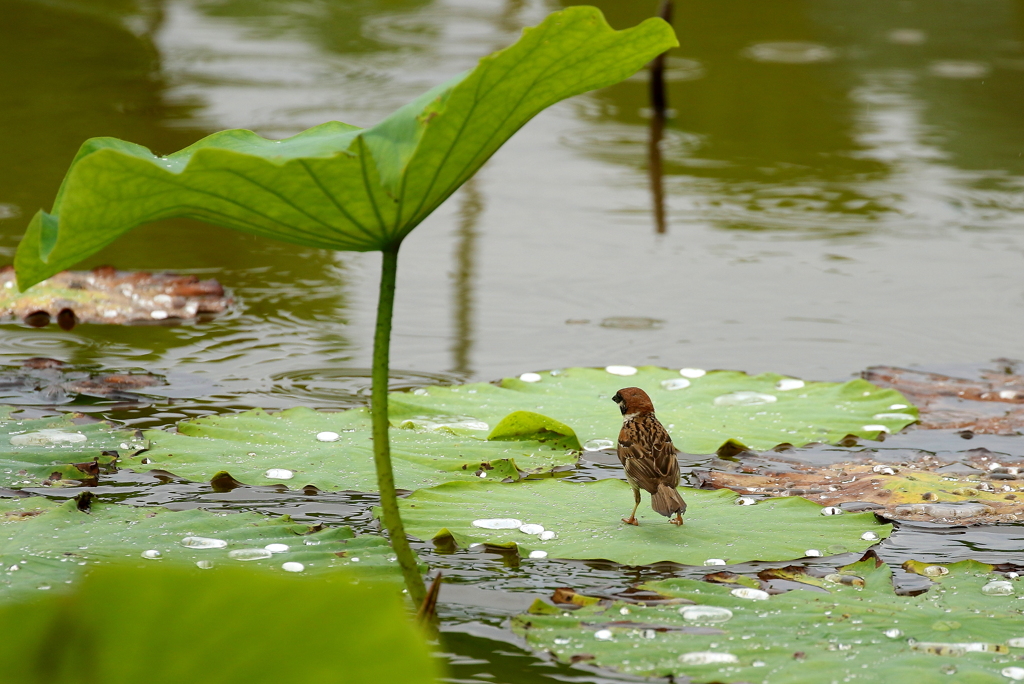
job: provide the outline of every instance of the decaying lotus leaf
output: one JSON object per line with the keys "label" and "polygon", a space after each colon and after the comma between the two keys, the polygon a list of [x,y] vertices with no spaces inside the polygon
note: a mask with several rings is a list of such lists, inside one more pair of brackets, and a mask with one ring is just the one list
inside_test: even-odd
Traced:
{"label": "decaying lotus leaf", "polygon": [[1011,361],[1000,371],[981,371],[981,379],[969,379],[913,370],[882,366],[871,367],[862,373],[863,378],[880,386],[897,389],[920,409],[920,427],[927,429],[948,429],[967,430],[980,434],[1017,435],[1024,426],[1024,377],[1016,372],[1016,365]]}
{"label": "decaying lotus leaf", "polygon": [[717,488],[727,488],[744,495],[765,496],[799,496],[827,507],[837,507],[855,502],[879,505],[876,513],[892,519],[964,524],[1024,521],[1024,482],[994,478],[1017,471],[1018,466],[998,464],[990,471],[972,475],[933,472],[917,463],[901,466],[867,463],[845,463],[826,466],[804,466],[783,472],[746,473],[740,472],[702,471],[698,473],[702,484]]}
{"label": "decaying lotus leaf", "polygon": [[119,271],[111,267],[101,267],[88,271],[64,271],[32,287],[25,293],[18,292],[14,269],[7,265],[0,270],[0,318],[18,318],[35,327],[44,327],[54,318],[63,329],[70,329],[77,323],[121,324],[185,320],[224,312],[233,303],[216,280],[200,280],[194,276],[149,273],[144,271]]}

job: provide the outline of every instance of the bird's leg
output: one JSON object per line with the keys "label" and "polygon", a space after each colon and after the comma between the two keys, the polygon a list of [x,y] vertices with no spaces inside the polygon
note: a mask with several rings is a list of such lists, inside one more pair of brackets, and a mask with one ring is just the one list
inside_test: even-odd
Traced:
{"label": "bird's leg", "polygon": [[678,526],[682,526],[684,523],[681,512],[677,512],[675,519],[670,519],[671,523]]}
{"label": "bird's leg", "polygon": [[635,514],[641,502],[641,496],[639,488],[633,488],[635,503],[634,509],[633,509],[629,518],[623,518],[622,521],[630,525],[638,526],[639,524],[635,517]]}

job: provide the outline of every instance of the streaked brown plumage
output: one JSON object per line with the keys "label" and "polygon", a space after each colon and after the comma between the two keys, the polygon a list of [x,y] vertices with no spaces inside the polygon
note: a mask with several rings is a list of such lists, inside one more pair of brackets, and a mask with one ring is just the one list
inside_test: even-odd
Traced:
{"label": "streaked brown plumage", "polygon": [[623,522],[634,525],[639,525],[634,515],[641,501],[640,489],[650,492],[652,507],[655,511],[667,517],[676,516],[671,522],[676,525],[683,525],[682,516],[686,509],[686,504],[676,489],[680,481],[680,473],[675,449],[670,436],[654,414],[654,407],[648,395],[641,389],[634,387],[620,389],[612,399],[618,404],[623,415],[623,424],[618,441],[618,456],[634,494],[635,506],[629,518],[623,518]]}

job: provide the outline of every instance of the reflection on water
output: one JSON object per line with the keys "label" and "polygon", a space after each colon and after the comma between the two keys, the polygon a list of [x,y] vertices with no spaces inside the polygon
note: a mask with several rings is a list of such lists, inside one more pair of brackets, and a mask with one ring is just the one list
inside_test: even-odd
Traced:
{"label": "reflection on water", "polygon": [[473,343],[473,295],[478,231],[477,224],[484,208],[483,197],[478,188],[478,181],[472,177],[461,189],[461,203],[457,228],[458,241],[456,245],[455,268],[453,275],[453,307],[454,325],[452,351],[453,359],[452,371],[463,378],[472,376],[471,355]]}

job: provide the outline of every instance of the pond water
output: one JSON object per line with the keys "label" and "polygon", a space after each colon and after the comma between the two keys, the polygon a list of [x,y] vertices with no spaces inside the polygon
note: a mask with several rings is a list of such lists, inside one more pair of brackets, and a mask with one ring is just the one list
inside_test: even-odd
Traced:
{"label": "pond water", "polygon": [[[496,378],[549,368],[621,364],[773,371],[807,379],[844,380],[872,363],[958,370],[1019,352],[1024,296],[1019,273],[1024,245],[1024,6],[1019,0],[729,0],[686,0],[675,11],[681,45],[667,59],[669,118],[662,143],[665,224],[656,226],[648,167],[649,106],[645,76],[553,106],[525,127],[406,241],[402,252],[392,353],[394,388]],[[33,212],[48,207],[76,149],[85,138],[111,134],[168,154],[218,129],[244,127],[269,137],[287,137],[331,118],[364,127],[501,46],[566,2],[527,0],[4,0],[0,40],[0,69],[0,262],[8,263]],[[109,370],[142,369],[169,378],[158,399],[139,407],[84,400],[69,406],[140,427],[166,427],[183,418],[253,407],[346,407],[366,403],[379,255],[338,254],[286,245],[188,221],[166,221],[136,230],[84,264],[173,271],[217,278],[237,298],[237,309],[212,321],[178,326],[81,326],[71,331],[0,325],[0,365],[39,355]],[[455,579],[444,607],[454,677],[484,682],[600,681],[613,675],[556,665],[528,653],[503,625],[504,619],[555,586],[615,587],[684,570],[544,561],[521,566],[495,554],[439,555],[422,545],[427,560]],[[115,499],[288,513],[368,527],[370,496],[328,495],[311,499],[248,487],[228,493],[124,473],[97,492]],[[921,527],[905,528],[879,551],[890,562],[923,552],[957,561],[970,549],[1006,560],[1024,533],[1016,526],[990,527],[967,540]],[[594,1],[618,29],[656,13],[657,1]],[[931,438],[963,450],[953,432]]]}

